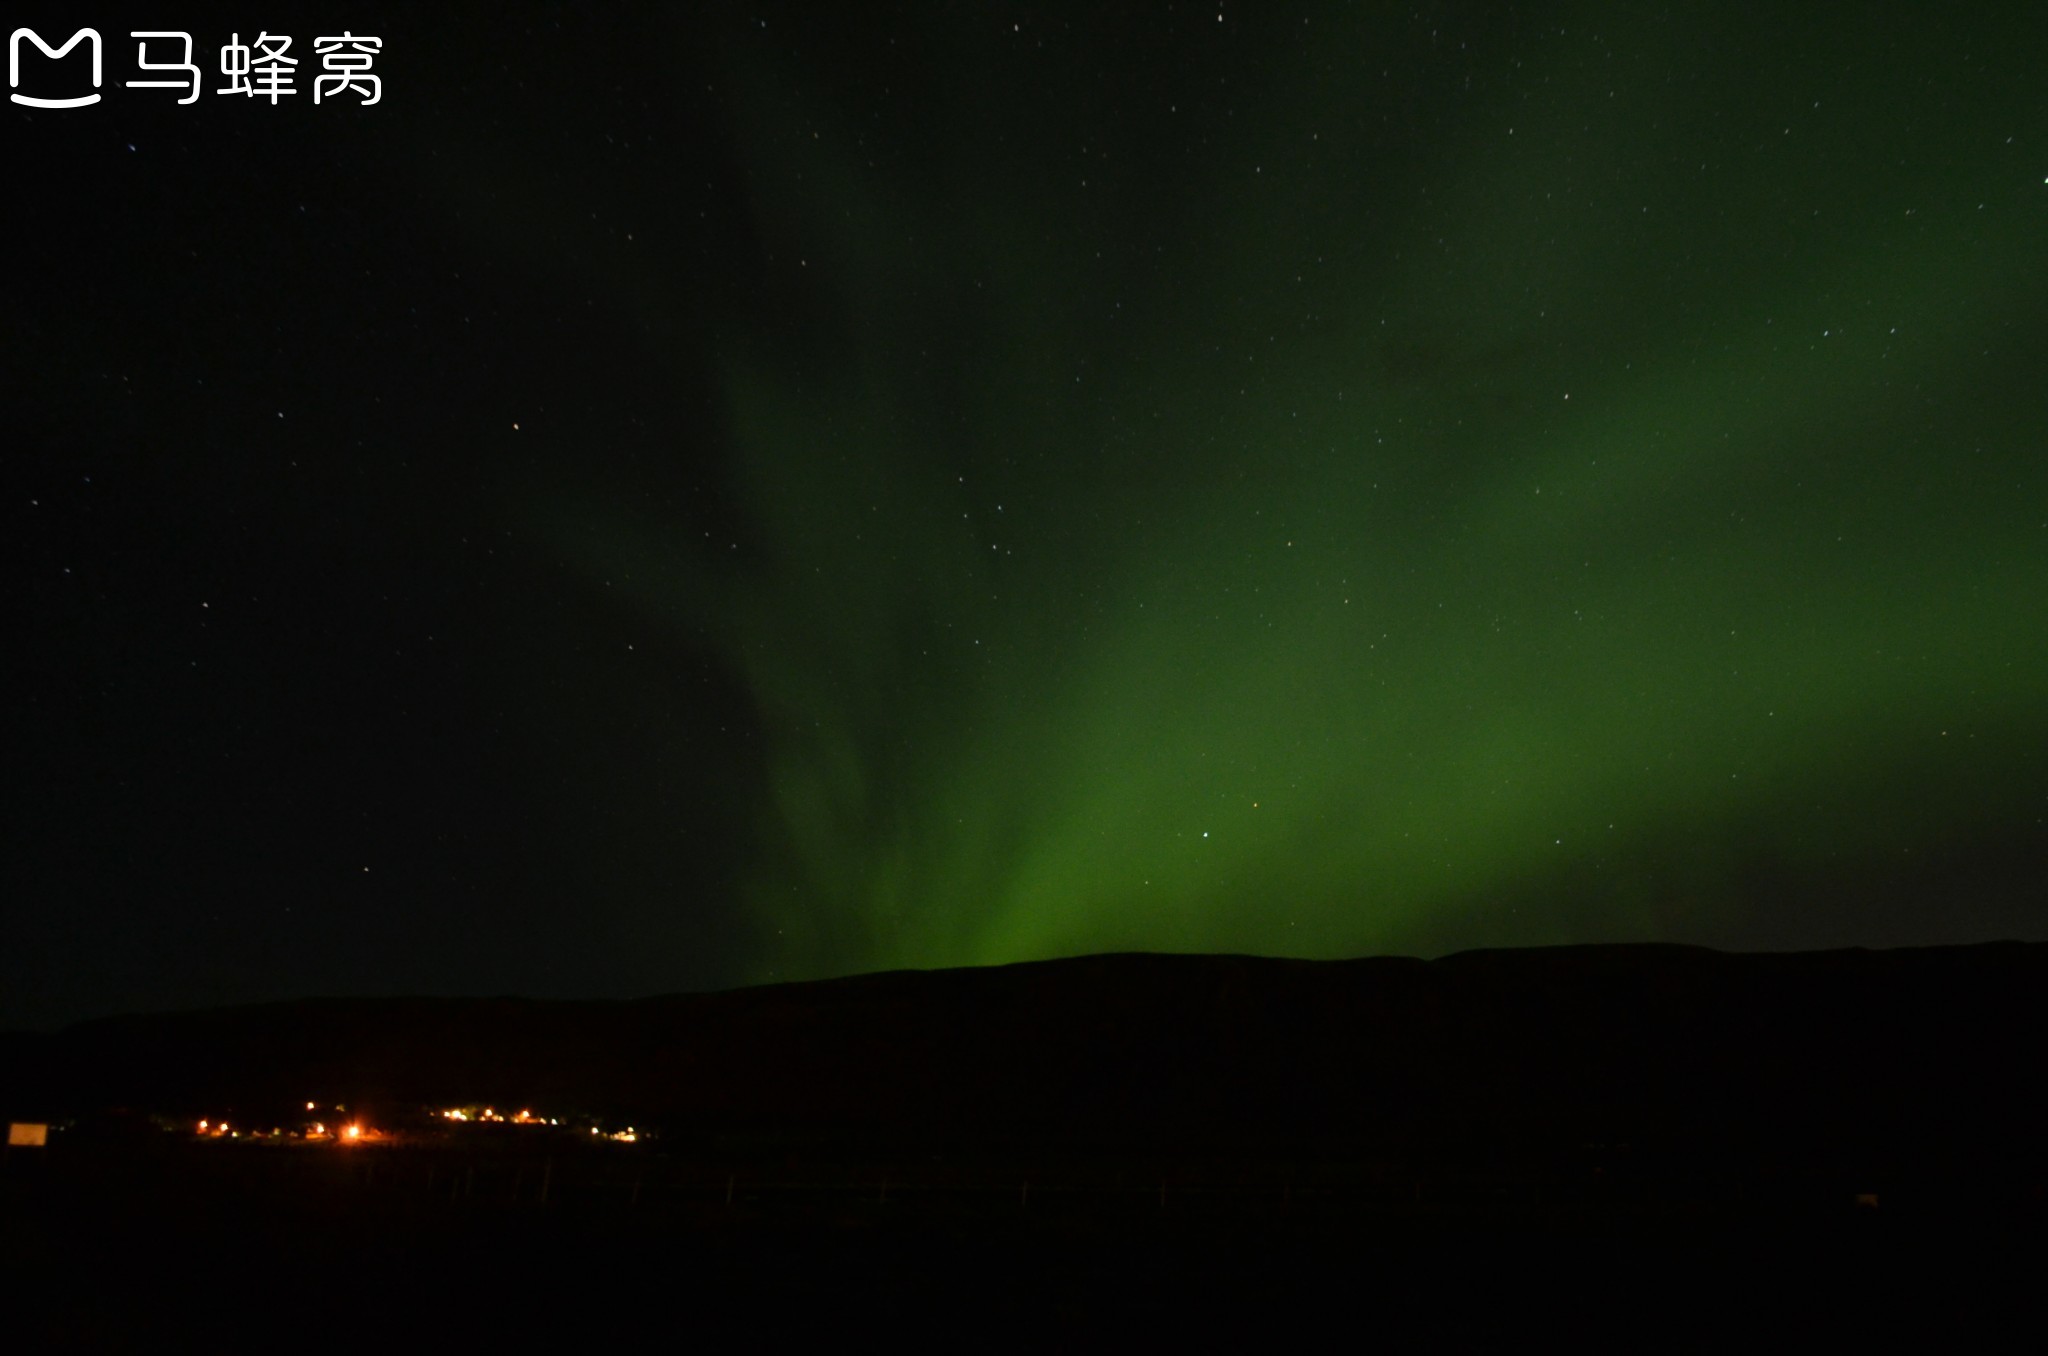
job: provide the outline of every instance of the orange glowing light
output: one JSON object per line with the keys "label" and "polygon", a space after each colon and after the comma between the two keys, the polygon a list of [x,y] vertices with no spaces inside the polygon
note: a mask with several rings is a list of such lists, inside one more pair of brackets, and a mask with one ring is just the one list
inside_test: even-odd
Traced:
{"label": "orange glowing light", "polygon": [[363,1133],[362,1127],[358,1124],[352,1123],[344,1127],[343,1134],[345,1139],[352,1141],[360,1139]]}

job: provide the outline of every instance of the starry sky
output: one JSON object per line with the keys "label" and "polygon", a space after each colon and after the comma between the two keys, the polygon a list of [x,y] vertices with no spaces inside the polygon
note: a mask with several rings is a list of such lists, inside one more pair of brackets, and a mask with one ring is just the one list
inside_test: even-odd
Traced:
{"label": "starry sky", "polygon": [[[16,17],[55,42],[86,22],[108,35],[99,105],[5,110],[11,228],[3,488],[11,846],[0,883],[0,1026],[329,992],[624,996],[864,971],[1139,949],[1324,956],[1650,938],[1753,950],[2048,937],[2048,125],[2048,28],[2032,5],[1886,7],[1844,18],[1786,4],[932,4],[289,6],[255,16],[302,56],[295,97],[221,95],[215,8],[33,7]],[[378,35],[381,99],[310,99],[316,35]],[[189,26],[205,93],[140,87],[131,31]]]}

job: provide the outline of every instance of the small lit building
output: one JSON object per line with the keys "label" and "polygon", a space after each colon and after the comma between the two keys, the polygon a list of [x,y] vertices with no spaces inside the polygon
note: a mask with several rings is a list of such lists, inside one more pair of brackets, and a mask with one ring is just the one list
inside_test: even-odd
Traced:
{"label": "small lit building", "polygon": [[46,1123],[36,1122],[12,1121],[8,1127],[7,1144],[9,1148],[38,1148],[47,1146],[50,1126]]}

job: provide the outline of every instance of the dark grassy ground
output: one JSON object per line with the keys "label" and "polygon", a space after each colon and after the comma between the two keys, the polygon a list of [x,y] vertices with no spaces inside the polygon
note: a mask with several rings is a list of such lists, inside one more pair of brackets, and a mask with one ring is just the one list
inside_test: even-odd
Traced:
{"label": "dark grassy ground", "polygon": [[729,1206],[720,1188],[630,1190],[616,1160],[556,1160],[541,1202],[542,1160],[483,1159],[479,1178],[458,1154],[390,1149],[369,1153],[180,1147],[11,1156],[0,1211],[8,1289],[6,1340],[11,1350],[422,1349],[485,1342],[884,1342],[900,1346],[1033,1346],[1391,1343],[1396,1349],[1520,1350],[1561,1341],[1605,1349],[1678,1350],[1905,1343],[1949,1350],[2036,1349],[2047,1332],[2039,1286],[2048,1247],[2041,1215],[2022,1210],[1858,1208],[1847,1202],[1664,1205],[1487,1199],[1450,1204],[1180,1184],[1170,1191],[1036,1188],[1028,1202],[1011,1187],[742,1182]]}

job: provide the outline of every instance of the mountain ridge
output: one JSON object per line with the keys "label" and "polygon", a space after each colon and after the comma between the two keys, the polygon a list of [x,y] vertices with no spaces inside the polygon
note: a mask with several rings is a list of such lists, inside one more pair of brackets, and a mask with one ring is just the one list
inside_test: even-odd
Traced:
{"label": "mountain ridge", "polygon": [[616,1000],[314,998],[186,1013],[103,1018],[0,1044],[6,1100],[50,1113],[119,1105],[177,1115],[319,1097],[389,1115],[426,1105],[532,1105],[662,1126],[673,1144],[763,1142],[837,1150],[1212,1152],[1322,1156],[1521,1153],[1619,1141],[1679,1152],[1965,1156],[1970,1149],[2016,1154],[2048,1133],[2048,1092],[2030,1076],[2048,1045],[2048,943],[1997,942],[1906,950],[1739,954],[1665,943],[1468,951],[1430,960],[1381,956],[1334,961],[1131,952],[971,969],[887,972],[722,991]]}

